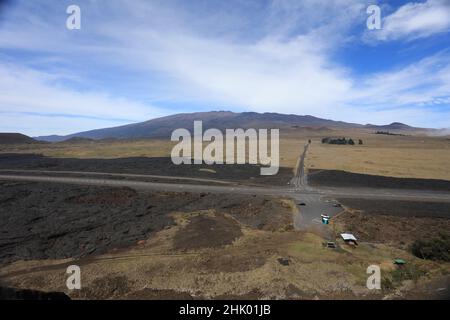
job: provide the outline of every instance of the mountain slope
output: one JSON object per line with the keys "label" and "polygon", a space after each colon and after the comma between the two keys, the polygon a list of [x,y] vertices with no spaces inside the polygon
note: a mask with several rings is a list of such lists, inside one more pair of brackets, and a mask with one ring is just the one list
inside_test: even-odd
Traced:
{"label": "mountain slope", "polygon": [[321,128],[319,127],[336,128],[361,128],[368,127],[359,124],[323,119],[307,115],[303,116],[288,114],[247,112],[237,113],[226,111],[215,111],[211,112],[185,113],[158,118],[143,122],[116,127],[87,131],[64,136],[46,136],[36,137],[40,140],[51,141],[61,141],[76,137],[94,139],[117,138],[119,139],[169,137],[173,131],[178,128],[185,128],[191,131],[193,130],[193,122],[200,119],[203,123],[203,130],[211,128],[217,128],[221,130],[227,129],[244,128],[242,129],[253,128],[257,129],[262,128],[273,128],[308,127]]}
{"label": "mountain slope", "polygon": [[30,137],[23,134],[17,133],[0,133],[0,144],[30,144],[43,143],[40,141],[38,141]]}
{"label": "mountain slope", "polygon": [[394,122],[388,125],[377,125],[367,124],[365,127],[372,129],[377,129],[396,130],[413,130],[418,129],[399,122]]}

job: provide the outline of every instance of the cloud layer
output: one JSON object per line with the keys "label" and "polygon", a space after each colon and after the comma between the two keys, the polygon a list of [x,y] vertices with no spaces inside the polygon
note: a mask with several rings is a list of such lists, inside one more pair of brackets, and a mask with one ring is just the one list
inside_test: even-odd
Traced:
{"label": "cloud layer", "polygon": [[[338,59],[350,47],[376,47],[382,53],[385,43],[406,42],[417,46],[436,34],[447,35],[449,7],[446,1],[429,0],[423,3],[407,3],[392,10],[383,20],[383,29],[371,34],[365,29],[367,1],[340,0],[314,1],[198,1],[187,3],[183,1],[126,1],[118,0],[112,2],[80,1],[82,16],[82,30],[69,32],[65,27],[65,3],[43,2],[38,5],[29,1],[19,1],[1,21],[0,44],[4,54],[0,56],[0,111],[2,115],[1,130],[13,131],[12,120],[22,114],[31,126],[16,126],[23,132],[37,134],[70,132],[143,120],[180,111],[194,111],[199,108],[244,110],[307,114],[347,121],[382,123],[400,121],[421,126],[450,127],[450,53],[445,46],[405,63],[369,71]],[[410,50],[408,43],[395,50]]]}
{"label": "cloud layer", "polygon": [[450,2],[446,0],[428,0],[422,3],[417,2],[405,4],[391,14],[383,18],[383,26],[380,32],[375,33],[378,40],[384,41],[402,39],[411,40],[421,38],[425,38],[437,33],[449,32],[450,28]]}

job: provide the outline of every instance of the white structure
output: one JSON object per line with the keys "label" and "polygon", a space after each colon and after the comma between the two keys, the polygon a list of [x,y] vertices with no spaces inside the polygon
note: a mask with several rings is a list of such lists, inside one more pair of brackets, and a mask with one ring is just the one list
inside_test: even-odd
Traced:
{"label": "white structure", "polygon": [[341,238],[342,237],[344,241],[354,241],[356,243],[357,240],[353,234],[346,233],[342,233],[344,234],[341,234]]}

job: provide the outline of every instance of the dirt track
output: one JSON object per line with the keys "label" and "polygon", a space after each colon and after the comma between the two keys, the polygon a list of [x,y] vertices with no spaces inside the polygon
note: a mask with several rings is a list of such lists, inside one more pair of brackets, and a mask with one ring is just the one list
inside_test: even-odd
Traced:
{"label": "dirt track", "polygon": [[294,187],[298,189],[301,188],[305,188],[307,183],[306,180],[305,167],[304,162],[305,164],[305,159],[309,146],[309,144],[305,144],[303,152],[300,156],[297,165],[296,172],[295,176],[291,179],[290,184]]}

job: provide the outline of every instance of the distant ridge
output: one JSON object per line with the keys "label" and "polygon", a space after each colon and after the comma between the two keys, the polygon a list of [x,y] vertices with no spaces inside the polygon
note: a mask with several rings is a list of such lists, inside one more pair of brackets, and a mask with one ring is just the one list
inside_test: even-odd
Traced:
{"label": "distant ridge", "polygon": [[71,138],[61,141],[59,141],[59,143],[70,144],[85,143],[90,142],[94,142],[94,140],[89,138],[77,137],[71,137]]}
{"label": "distant ridge", "polygon": [[94,140],[113,138],[122,139],[145,138],[169,138],[174,129],[181,128],[185,128],[192,131],[194,119],[203,121],[203,130],[211,128],[216,128],[222,130],[229,128],[241,128],[245,129],[252,128],[277,128],[281,129],[292,128],[306,128],[318,130],[338,128],[367,128],[388,129],[399,128],[403,129],[412,127],[399,123],[393,123],[386,126],[364,125],[320,118],[308,115],[302,115],[271,113],[266,113],[246,112],[238,113],[227,111],[213,111],[209,112],[183,113],[154,119],[143,122],[109,128],[92,130],[63,136],[42,136],[35,139],[52,142],[62,141],[76,137],[81,138],[96,139]]}
{"label": "distant ridge", "polygon": [[414,130],[418,129],[402,123],[398,122],[393,122],[393,123],[386,125],[377,125],[367,124],[365,127],[373,129],[377,129],[394,130]]}
{"label": "distant ridge", "polygon": [[17,133],[0,133],[0,144],[37,144],[42,143],[42,141],[38,141],[30,137],[23,134]]}

